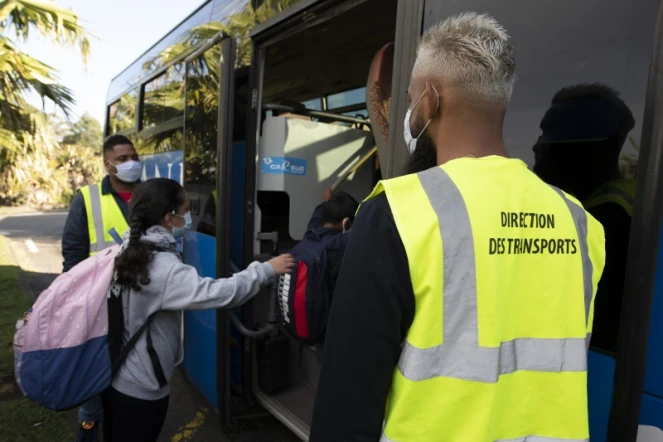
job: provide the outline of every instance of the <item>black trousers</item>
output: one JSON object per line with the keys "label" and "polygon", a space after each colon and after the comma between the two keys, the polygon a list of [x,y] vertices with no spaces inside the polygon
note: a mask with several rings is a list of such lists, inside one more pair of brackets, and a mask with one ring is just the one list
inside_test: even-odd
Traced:
{"label": "black trousers", "polygon": [[156,442],[165,421],[170,396],[154,401],[149,401],[135,398],[123,394],[111,388],[102,395],[103,411],[103,434],[104,442]]}

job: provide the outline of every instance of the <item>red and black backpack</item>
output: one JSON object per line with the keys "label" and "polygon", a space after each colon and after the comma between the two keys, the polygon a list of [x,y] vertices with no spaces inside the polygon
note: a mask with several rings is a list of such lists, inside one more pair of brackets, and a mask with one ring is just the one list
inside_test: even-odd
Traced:
{"label": "red and black backpack", "polygon": [[287,333],[296,339],[308,345],[312,345],[323,341],[333,293],[329,292],[327,248],[339,234],[329,230],[323,233],[309,230],[304,237],[290,252],[297,261],[297,266],[291,274],[282,275],[279,280],[278,293],[279,302],[283,325]]}

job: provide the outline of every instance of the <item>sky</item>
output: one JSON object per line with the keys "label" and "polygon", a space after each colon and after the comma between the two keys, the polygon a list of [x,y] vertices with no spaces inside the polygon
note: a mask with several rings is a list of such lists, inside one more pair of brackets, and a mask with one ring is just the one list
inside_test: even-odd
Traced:
{"label": "sky", "polygon": [[[57,5],[72,9],[78,16],[81,23],[93,37],[90,38],[90,55],[87,65],[83,63],[80,53],[72,49],[61,48],[33,33],[27,43],[19,45],[22,50],[41,61],[58,70],[61,83],[73,90],[77,102],[71,118],[75,120],[86,112],[96,118],[103,124],[104,120],[106,93],[111,80],[114,77],[199,6],[204,0],[56,0]],[[53,107],[47,107],[46,111],[53,111]]]}

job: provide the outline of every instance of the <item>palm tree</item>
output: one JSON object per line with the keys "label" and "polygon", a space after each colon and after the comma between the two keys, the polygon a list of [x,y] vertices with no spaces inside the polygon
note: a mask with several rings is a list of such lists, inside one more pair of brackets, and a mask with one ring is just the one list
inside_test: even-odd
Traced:
{"label": "palm tree", "polygon": [[53,68],[21,51],[14,45],[14,40],[26,41],[31,32],[36,32],[58,44],[79,48],[85,62],[89,52],[89,43],[86,31],[79,23],[76,15],[70,10],[59,7],[51,0],[0,0],[0,152],[6,158],[10,155],[34,148],[30,143],[31,135],[39,132],[44,119],[39,117],[39,111],[27,102],[27,96],[36,93],[43,101],[47,99],[51,101],[67,115],[74,102],[73,94],[69,89],[58,83],[57,71]]}

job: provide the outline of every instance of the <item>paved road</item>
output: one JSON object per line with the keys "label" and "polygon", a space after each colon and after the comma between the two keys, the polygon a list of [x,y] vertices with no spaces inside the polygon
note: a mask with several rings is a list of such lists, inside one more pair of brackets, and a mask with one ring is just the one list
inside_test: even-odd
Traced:
{"label": "paved road", "polygon": [[[169,412],[159,442],[182,442],[186,441],[203,442],[295,442],[299,440],[275,419],[269,416],[250,421],[247,430],[233,435],[225,435],[220,425],[220,420],[204,399],[191,385],[180,371],[177,371],[171,382],[171,392]],[[62,261],[60,240],[67,213],[56,213],[4,216],[0,216],[0,234],[9,238],[14,252],[22,268],[22,282],[28,294],[34,298],[49,285],[62,270]],[[75,412],[70,419],[75,426]]]}

